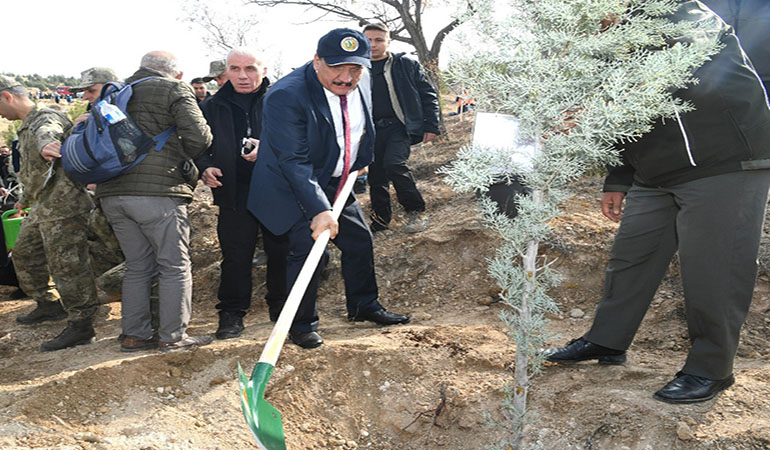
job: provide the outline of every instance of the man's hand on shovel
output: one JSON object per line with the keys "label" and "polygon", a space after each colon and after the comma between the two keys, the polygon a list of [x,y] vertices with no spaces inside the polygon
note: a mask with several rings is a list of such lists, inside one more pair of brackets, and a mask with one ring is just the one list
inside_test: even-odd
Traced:
{"label": "man's hand on shovel", "polygon": [[330,239],[334,239],[338,233],[339,225],[337,221],[332,215],[331,211],[327,210],[316,215],[312,220],[310,226],[312,233],[312,237],[315,241],[326,230],[330,230]]}

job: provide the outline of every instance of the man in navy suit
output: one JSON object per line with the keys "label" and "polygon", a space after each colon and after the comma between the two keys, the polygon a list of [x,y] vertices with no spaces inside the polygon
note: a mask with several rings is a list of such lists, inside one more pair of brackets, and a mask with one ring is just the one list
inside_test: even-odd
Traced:
{"label": "man in navy suit", "polygon": [[[363,169],[373,161],[374,132],[368,100],[358,87],[365,68],[369,68],[371,54],[368,39],[360,32],[350,29],[334,29],[321,38],[314,59],[277,82],[264,98],[262,132],[259,153],[251,182],[248,207],[264,226],[275,235],[289,234],[290,250],[287,269],[288,284],[292,286],[314,242],[324,230],[330,230],[332,240],[342,253],[341,262],[347,301],[348,318],[352,321],[368,320],[383,325],[408,323],[409,317],[386,311],[379,302],[374,269],[372,236],[359,205],[352,195],[348,198],[338,221],[331,216],[331,206],[338,190],[351,171]],[[290,330],[290,337],[295,344],[305,348],[319,347],[324,341],[317,332],[318,320],[316,305],[320,266],[312,279]]]}

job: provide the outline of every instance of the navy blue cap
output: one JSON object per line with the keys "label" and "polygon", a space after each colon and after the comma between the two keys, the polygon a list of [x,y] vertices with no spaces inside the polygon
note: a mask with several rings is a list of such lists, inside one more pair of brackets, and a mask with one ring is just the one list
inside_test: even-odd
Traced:
{"label": "navy blue cap", "polygon": [[358,64],[370,68],[371,66],[370,60],[371,56],[370,44],[368,38],[359,31],[347,28],[339,28],[330,31],[319,40],[316,53],[319,57],[324,59],[325,63],[330,66],[345,64]]}

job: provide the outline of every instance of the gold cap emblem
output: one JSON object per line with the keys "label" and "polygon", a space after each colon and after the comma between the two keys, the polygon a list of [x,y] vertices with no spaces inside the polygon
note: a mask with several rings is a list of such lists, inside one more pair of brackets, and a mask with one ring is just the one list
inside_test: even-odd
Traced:
{"label": "gold cap emblem", "polygon": [[354,37],[349,36],[343,39],[340,44],[342,49],[347,52],[355,52],[359,48],[359,44],[358,40]]}

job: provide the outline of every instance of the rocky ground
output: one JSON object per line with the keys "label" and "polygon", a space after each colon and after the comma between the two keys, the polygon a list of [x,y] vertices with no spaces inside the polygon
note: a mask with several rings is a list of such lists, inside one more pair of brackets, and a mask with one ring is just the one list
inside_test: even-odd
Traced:
{"label": "rocky ground", "polygon": [[[435,172],[469,139],[471,120],[446,119],[452,136],[443,142],[414,148],[412,167],[429,204],[430,228],[421,234],[401,233],[403,212],[397,210],[393,230],[375,237],[377,273],[383,303],[390,309],[411,314],[410,325],[384,328],[365,323],[350,323],[346,321],[338,254],[334,254],[319,296],[320,331],[327,343],[318,349],[304,350],[286,343],[265,395],[282,414],[289,449],[481,449],[498,444],[507,435],[502,408],[505,386],[511,382],[514,347],[498,317],[502,306],[495,302],[495,286],[484,268],[498,238],[480,224],[471,195],[454,193]],[[65,322],[28,327],[16,324],[15,317],[34,308],[31,299],[0,302],[0,449],[227,449],[256,448],[239,408],[236,362],[251,370],[271,329],[264,301],[264,267],[254,269],[254,304],[245,319],[247,327],[242,338],[217,342],[199,349],[167,354],[150,351],[133,354],[120,353],[116,338],[120,331],[120,303],[99,307],[96,343],[53,353],[38,352],[39,343],[59,333]],[[530,406],[535,415],[526,432],[527,442],[548,449],[758,449],[770,447],[770,280],[762,274],[740,344],[735,386],[709,403],[676,407],[656,401],[650,396],[682,366],[688,344],[678,272],[674,264],[658,293],[623,366],[600,366],[588,363],[567,367],[548,366],[532,382]],[[587,177],[574,185],[575,195],[564,205],[565,215],[553,222],[557,236],[546,249],[566,279],[553,293],[564,313],[550,318],[549,331],[562,335],[550,343],[556,345],[584,332],[590,324],[615,226],[598,213],[600,179]],[[217,209],[211,205],[210,193],[199,185],[191,211],[193,225],[194,301],[190,334],[214,333],[217,323],[215,300],[220,258],[215,229]],[[11,288],[0,288],[0,299],[8,298]],[[368,209],[368,195],[359,195],[362,204]]]}

